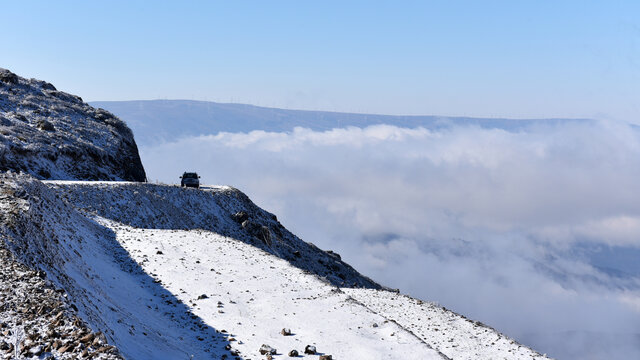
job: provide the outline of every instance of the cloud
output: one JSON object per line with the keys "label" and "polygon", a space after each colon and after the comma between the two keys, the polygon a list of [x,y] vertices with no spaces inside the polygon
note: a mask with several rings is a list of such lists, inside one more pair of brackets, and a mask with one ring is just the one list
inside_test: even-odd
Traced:
{"label": "cloud", "polygon": [[[197,170],[205,183],[230,184],[246,192],[255,202],[271,211],[293,232],[323,248],[336,250],[357,269],[379,281],[423,299],[435,301],[495,327],[518,340],[561,359],[598,357],[617,358],[637,358],[640,354],[640,270],[627,255],[640,250],[640,135],[636,129],[620,123],[570,121],[530,127],[519,131],[458,127],[435,131],[422,128],[408,129],[389,125],[337,129],[321,132],[301,128],[285,133],[259,131],[192,137],[171,143],[141,148],[141,154],[150,178],[172,183],[183,170]],[[586,345],[600,343],[601,350]]]}

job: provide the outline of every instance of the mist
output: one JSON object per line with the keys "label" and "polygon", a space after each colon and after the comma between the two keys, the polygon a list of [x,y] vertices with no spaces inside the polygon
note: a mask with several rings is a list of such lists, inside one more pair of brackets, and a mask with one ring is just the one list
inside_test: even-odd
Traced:
{"label": "mist", "polygon": [[351,127],[322,131],[300,128],[285,132],[257,131],[186,137],[173,142],[141,146],[140,152],[150,180],[176,184],[182,171],[197,171],[205,184],[229,184],[245,192],[260,206],[276,214],[283,225],[305,240],[340,253],[343,259],[378,282],[424,300],[432,301],[493,327],[516,340],[559,359],[619,359],[640,358],[640,185],[640,134],[636,128],[622,123],[593,121],[568,121],[560,123],[542,124],[510,131],[469,126],[455,126],[439,130],[378,125],[363,128]]}

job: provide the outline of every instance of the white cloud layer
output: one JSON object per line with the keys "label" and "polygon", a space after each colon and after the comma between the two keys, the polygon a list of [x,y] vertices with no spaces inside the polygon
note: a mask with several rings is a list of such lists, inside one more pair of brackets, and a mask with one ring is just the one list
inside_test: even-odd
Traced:
{"label": "white cloud layer", "polygon": [[640,181],[640,132],[624,124],[579,121],[531,128],[518,132],[462,126],[435,132],[421,128],[407,129],[386,125],[315,132],[301,127],[287,134],[258,131],[186,138],[176,142],[141,148],[141,154],[150,178],[173,183],[184,170],[197,170],[205,183],[230,184],[246,192],[256,203],[277,214],[282,223],[302,238],[321,247],[336,250],[357,269],[379,281],[426,300],[432,300],[484,322],[533,347],[561,359],[618,358],[640,358],[640,264]]}

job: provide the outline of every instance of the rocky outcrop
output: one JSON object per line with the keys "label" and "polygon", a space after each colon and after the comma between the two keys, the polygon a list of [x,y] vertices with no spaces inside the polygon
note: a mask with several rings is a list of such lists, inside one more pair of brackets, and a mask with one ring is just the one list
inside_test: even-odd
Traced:
{"label": "rocky outcrop", "polygon": [[76,307],[69,302],[65,291],[56,287],[46,279],[46,272],[33,270],[16,260],[10,252],[0,244],[0,303],[0,359],[29,358],[35,357],[47,359],[74,359],[82,357],[96,359],[122,359],[117,349],[107,344],[106,337],[101,333],[95,333],[78,316]]}
{"label": "rocky outcrop", "polygon": [[52,85],[44,81],[23,78],[5,69],[0,69],[0,171],[11,171],[28,173],[39,179],[116,180],[145,181],[146,175],[140,159],[137,146],[133,134],[124,122],[103,109],[96,109],[83,102],[81,98],[58,90]]}

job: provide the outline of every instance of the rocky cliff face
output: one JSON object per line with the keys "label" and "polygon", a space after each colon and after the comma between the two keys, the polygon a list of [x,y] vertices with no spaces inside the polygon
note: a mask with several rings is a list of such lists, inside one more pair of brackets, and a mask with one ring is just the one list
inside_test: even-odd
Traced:
{"label": "rocky cliff face", "polygon": [[123,121],[103,109],[96,109],[83,102],[81,98],[57,90],[52,84],[34,79],[25,79],[5,69],[0,69],[0,170],[28,173],[40,179],[115,180],[144,181],[146,177],[132,132]]}

